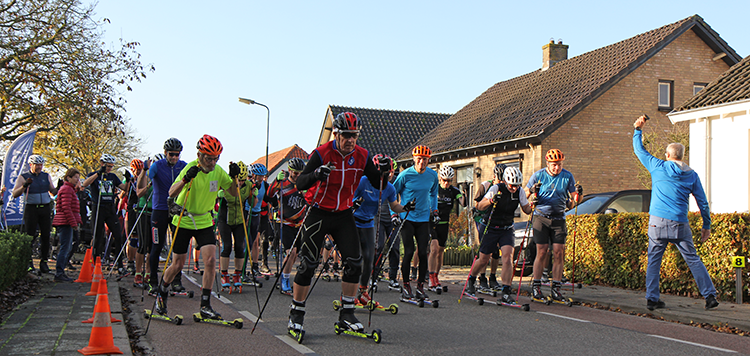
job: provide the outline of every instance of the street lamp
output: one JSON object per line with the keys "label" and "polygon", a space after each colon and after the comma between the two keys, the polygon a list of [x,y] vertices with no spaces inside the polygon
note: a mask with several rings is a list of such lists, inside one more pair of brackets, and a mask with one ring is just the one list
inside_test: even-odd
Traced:
{"label": "street lamp", "polygon": [[265,105],[254,100],[245,98],[239,97],[239,102],[249,105],[258,105],[263,107],[266,108],[267,112],[267,130],[266,151],[266,155],[265,164],[266,168],[270,170],[270,167],[268,166],[269,136],[270,113],[270,109]]}

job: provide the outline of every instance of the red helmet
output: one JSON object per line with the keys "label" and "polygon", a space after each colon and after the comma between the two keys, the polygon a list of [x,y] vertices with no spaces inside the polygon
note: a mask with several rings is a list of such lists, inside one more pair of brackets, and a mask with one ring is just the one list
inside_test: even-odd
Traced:
{"label": "red helmet", "polygon": [[142,160],[138,159],[132,159],[130,163],[130,167],[133,172],[137,171],[137,170],[145,168],[144,167],[144,163]]}
{"label": "red helmet", "polygon": [[212,136],[206,134],[197,142],[196,148],[201,152],[205,154],[210,155],[217,156],[221,154],[223,150],[223,146],[218,139]]}
{"label": "red helmet", "polygon": [[380,163],[383,162],[383,163],[388,165],[389,171],[390,172],[394,171],[393,170],[394,165],[391,157],[382,154],[378,154],[373,157],[373,162],[376,167],[380,167]]}
{"label": "red helmet", "polygon": [[548,162],[559,162],[564,160],[565,158],[563,152],[558,149],[550,149],[546,154],[544,159]]}
{"label": "red helmet", "polygon": [[358,133],[361,129],[361,122],[356,114],[349,112],[344,112],[337,115],[333,122],[333,132],[354,132]]}
{"label": "red helmet", "polygon": [[418,145],[420,146],[417,146],[413,149],[412,154],[414,156],[431,157],[431,151],[429,147],[422,145]]}

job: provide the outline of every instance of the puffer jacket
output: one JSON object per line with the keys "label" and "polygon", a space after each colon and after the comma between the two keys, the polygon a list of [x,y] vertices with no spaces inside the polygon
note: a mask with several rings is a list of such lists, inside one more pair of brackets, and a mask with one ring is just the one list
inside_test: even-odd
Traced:
{"label": "puffer jacket", "polygon": [[66,181],[60,188],[56,200],[56,213],[53,220],[53,226],[76,226],[81,223],[80,206],[78,198],[76,194],[74,185]]}

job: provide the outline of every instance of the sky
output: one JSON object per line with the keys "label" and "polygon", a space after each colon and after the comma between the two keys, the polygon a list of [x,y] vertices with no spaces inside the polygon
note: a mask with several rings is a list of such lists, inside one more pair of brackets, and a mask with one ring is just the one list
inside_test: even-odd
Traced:
{"label": "sky", "polygon": [[106,43],[116,46],[120,40],[140,42],[137,50],[144,64],[153,64],[157,70],[124,94],[127,100],[125,116],[144,142],[143,151],[151,155],[162,151],[162,145],[170,136],[180,138],[185,148],[182,157],[186,162],[195,158],[194,145],[204,133],[217,137],[225,147],[219,164],[226,167],[231,160],[249,163],[265,155],[267,111],[264,107],[239,103],[238,97],[250,98],[270,107],[269,153],[297,144],[310,153],[316,146],[328,105],[453,114],[494,84],[541,68],[543,45],[553,38],[568,45],[570,58],[698,14],[742,57],[750,55],[750,41],[746,26],[750,2],[664,1],[583,2],[571,1],[267,1],[125,1],[103,0],[96,4],[96,20],[109,19],[102,23]]}

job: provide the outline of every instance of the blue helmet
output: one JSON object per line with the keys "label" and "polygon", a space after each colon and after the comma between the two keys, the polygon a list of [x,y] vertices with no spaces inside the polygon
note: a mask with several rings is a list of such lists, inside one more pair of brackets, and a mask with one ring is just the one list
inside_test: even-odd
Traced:
{"label": "blue helmet", "polygon": [[252,169],[251,170],[252,174],[260,176],[266,176],[268,173],[266,166],[260,163],[257,163],[252,165]]}

